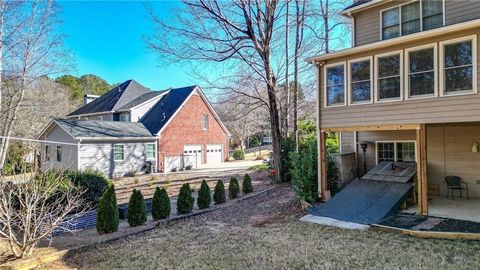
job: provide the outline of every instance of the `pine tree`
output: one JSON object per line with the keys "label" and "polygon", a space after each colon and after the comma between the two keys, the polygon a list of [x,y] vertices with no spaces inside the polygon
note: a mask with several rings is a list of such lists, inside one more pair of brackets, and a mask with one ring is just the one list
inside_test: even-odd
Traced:
{"label": "pine tree", "polygon": [[154,220],[158,220],[163,219],[169,217],[171,210],[170,200],[167,191],[163,188],[161,188],[157,187],[154,194],[152,201],[152,216]]}
{"label": "pine tree", "polygon": [[186,214],[192,212],[194,204],[194,199],[192,195],[192,191],[188,183],[186,183],[182,185],[177,201],[177,212],[180,214]]}
{"label": "pine tree", "polygon": [[119,213],[116,198],[114,185],[111,182],[108,187],[104,191],[100,199],[98,209],[97,207],[96,226],[98,234],[109,233],[114,232],[118,230],[119,222]]}
{"label": "pine tree", "polygon": [[213,196],[215,204],[220,204],[226,202],[225,190],[224,185],[222,180],[218,180],[214,190],[214,196]]}
{"label": "pine tree", "polygon": [[247,174],[245,174],[244,177],[242,185],[242,189],[244,194],[247,194],[253,192],[253,189],[251,177]]}
{"label": "pine tree", "polygon": [[240,190],[238,180],[234,177],[232,177],[229,182],[229,188],[228,186],[229,194],[229,198],[232,199],[237,198]]}
{"label": "pine tree", "polygon": [[130,200],[128,206],[128,212],[127,217],[129,225],[133,227],[142,225],[146,222],[147,218],[147,214],[146,211],[144,198],[142,194],[139,190],[134,189],[130,198]]}
{"label": "pine tree", "polygon": [[211,192],[206,180],[203,180],[200,187],[198,194],[197,202],[199,209],[205,209],[210,207],[211,201]]}

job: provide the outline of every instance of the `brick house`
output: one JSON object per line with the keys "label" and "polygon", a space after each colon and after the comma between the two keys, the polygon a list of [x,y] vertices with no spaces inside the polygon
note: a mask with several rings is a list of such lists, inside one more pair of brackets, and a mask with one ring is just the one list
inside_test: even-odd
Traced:
{"label": "brick house", "polygon": [[42,148],[42,163],[44,167],[70,169],[93,169],[101,171],[110,177],[121,176],[134,171],[145,171],[153,167],[153,171],[166,172],[199,167],[203,164],[215,164],[223,162],[228,158],[230,134],[199,87],[193,86],[156,91],[151,90],[130,79],[119,85],[100,97],[86,96],[84,106],[69,114],[66,119],[55,119],[45,129],[38,138],[44,141]]}

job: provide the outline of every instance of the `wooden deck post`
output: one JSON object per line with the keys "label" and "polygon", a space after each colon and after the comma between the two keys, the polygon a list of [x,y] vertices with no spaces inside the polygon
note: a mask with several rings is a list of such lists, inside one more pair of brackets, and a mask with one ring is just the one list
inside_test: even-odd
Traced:
{"label": "wooden deck post", "polygon": [[416,130],[417,166],[417,181],[418,203],[418,213],[421,215],[428,215],[428,197],[427,178],[427,154],[426,131],[425,124],[421,124]]}
{"label": "wooden deck post", "polygon": [[326,134],[324,131],[320,131],[319,160],[319,176],[318,174],[319,180],[319,187],[321,200],[324,201],[328,200],[327,195],[327,182],[326,175],[327,177],[326,168],[327,157],[326,148]]}

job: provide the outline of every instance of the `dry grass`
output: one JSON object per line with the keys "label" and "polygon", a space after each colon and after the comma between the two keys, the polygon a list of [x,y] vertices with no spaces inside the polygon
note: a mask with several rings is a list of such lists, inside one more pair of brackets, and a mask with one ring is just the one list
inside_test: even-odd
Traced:
{"label": "dry grass", "polygon": [[112,243],[99,245],[95,248],[74,254],[58,264],[45,266],[47,268],[78,267],[82,269],[247,269],[477,269],[480,264],[480,243],[476,242],[420,239],[399,235],[373,231],[354,231],[300,222],[298,216],[301,210],[289,187],[281,186],[266,194],[253,199],[240,202],[233,206],[201,216],[161,226],[156,230]]}

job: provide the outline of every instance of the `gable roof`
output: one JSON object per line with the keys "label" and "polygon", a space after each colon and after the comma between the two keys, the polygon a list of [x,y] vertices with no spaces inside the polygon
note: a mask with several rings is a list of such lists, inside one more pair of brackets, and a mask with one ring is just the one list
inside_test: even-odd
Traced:
{"label": "gable roof", "polygon": [[136,98],[119,108],[117,109],[120,111],[126,111],[131,109],[141,104],[158,96],[164,94],[168,92],[168,90],[165,90],[161,91],[154,91],[146,93]]}
{"label": "gable roof", "polygon": [[169,121],[190,95],[197,87],[197,85],[179,88],[170,89],[167,94],[162,97],[150,110],[143,118],[141,121],[148,130],[154,135],[158,133]]}
{"label": "gable roof", "polygon": [[143,86],[134,80],[128,80],[110,90],[110,91],[89,103],[81,107],[75,111],[69,114],[69,116],[87,114],[103,112],[108,112],[117,110],[128,104],[142,95],[154,92],[150,89]]}
{"label": "gable roof", "polygon": [[152,134],[146,129],[142,123],[134,122],[120,122],[93,120],[60,119],[56,119],[53,121],[73,137],[76,139],[80,138],[141,138],[152,137]]}

